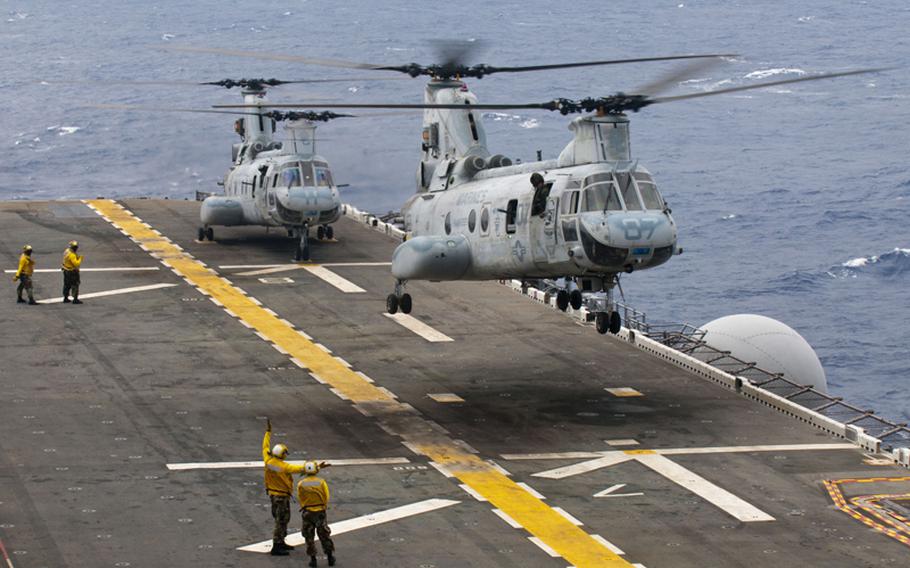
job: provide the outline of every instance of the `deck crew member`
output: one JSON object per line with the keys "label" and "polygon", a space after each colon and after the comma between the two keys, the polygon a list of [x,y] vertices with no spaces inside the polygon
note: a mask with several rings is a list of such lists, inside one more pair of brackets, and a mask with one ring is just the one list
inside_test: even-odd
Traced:
{"label": "deck crew member", "polygon": [[77,254],[78,246],[78,241],[71,241],[68,247],[64,252],[62,265],[63,277],[63,303],[70,303],[69,295],[72,290],[73,304],[82,304],[82,301],[78,299],[80,280],[80,267],[83,260],[83,255]]}
{"label": "deck crew member", "polygon": [[35,262],[32,258],[32,247],[29,245],[25,245],[22,250],[17,271],[13,279],[20,282],[17,288],[17,303],[26,303],[22,296],[23,291],[27,292],[29,305],[33,305],[37,304],[33,297],[32,274],[33,276]]}
{"label": "deck crew member", "polygon": [[329,566],[335,566],[334,544],[331,538],[331,530],[327,523],[326,512],[329,500],[329,489],[325,480],[316,476],[320,469],[331,465],[324,462],[318,463],[309,461],[304,464],[305,476],[301,478],[297,485],[297,495],[302,514],[302,532],[305,538],[307,546],[306,554],[310,556],[309,567],[317,567],[314,533],[318,534],[323,550],[327,557]]}
{"label": "deck crew member", "polygon": [[270,449],[272,424],[267,418],[267,427],[262,444],[262,454],[264,465],[264,477],[266,490],[271,502],[271,510],[274,521],[273,543],[270,555],[285,556],[294,548],[286,543],[287,526],[290,519],[290,501],[293,488],[293,474],[304,472],[304,465],[293,465],[283,461],[289,451],[285,444],[277,444]]}

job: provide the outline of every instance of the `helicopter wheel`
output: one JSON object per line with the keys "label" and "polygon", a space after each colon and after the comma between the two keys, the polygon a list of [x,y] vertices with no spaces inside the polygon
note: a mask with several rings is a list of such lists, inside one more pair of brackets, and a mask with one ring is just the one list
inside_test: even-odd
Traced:
{"label": "helicopter wheel", "polygon": [[622,323],[620,313],[614,310],[610,315],[610,320],[609,331],[614,334],[616,334],[620,331]]}
{"label": "helicopter wheel", "polygon": [[582,294],[580,290],[574,289],[569,294],[569,302],[573,310],[579,310],[582,306],[583,302],[583,298]]}
{"label": "helicopter wheel", "polygon": [[388,294],[386,301],[386,306],[388,314],[394,314],[398,312],[399,306],[399,301],[398,297],[394,294]]}
{"label": "helicopter wheel", "polygon": [[334,232],[333,227],[329,225],[330,226],[326,226],[325,231],[325,235],[327,240],[333,240],[334,236]]}
{"label": "helicopter wheel", "polygon": [[398,300],[399,308],[402,313],[407,314],[411,313],[412,307],[412,298],[410,294],[404,293]]}
{"label": "helicopter wheel", "polygon": [[205,237],[210,241],[214,241],[214,233],[213,228],[209,227],[205,229]]}
{"label": "helicopter wheel", "polygon": [[324,240],[326,236],[325,226],[319,226],[317,229],[317,238],[320,240]]}
{"label": "helicopter wheel", "polygon": [[197,236],[197,240],[201,242],[202,241],[204,241],[206,236],[204,228],[200,227],[201,228],[198,228]]}
{"label": "helicopter wheel", "polygon": [[558,309],[565,312],[567,310],[569,303],[569,294],[564,290],[558,290],[556,297],[556,304]]}
{"label": "helicopter wheel", "polygon": [[606,334],[609,330],[609,323],[610,319],[607,313],[603,312],[598,312],[595,317],[595,326],[598,333],[602,334]]}

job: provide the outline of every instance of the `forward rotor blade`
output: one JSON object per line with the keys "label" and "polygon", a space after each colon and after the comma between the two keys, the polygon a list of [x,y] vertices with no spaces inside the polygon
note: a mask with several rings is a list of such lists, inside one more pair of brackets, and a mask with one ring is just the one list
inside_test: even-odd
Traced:
{"label": "forward rotor blade", "polygon": [[118,110],[148,112],[170,112],[193,113],[225,114],[240,115],[251,115],[256,116],[260,113],[252,112],[246,112],[239,110],[192,109],[167,107],[160,107],[139,105],[117,104],[95,104],[91,105],[84,105],[84,108],[90,108],[106,110]]}
{"label": "forward rotor blade", "polygon": [[696,59],[716,59],[726,57],[735,57],[735,54],[702,54],[700,55],[692,55],[670,56],[638,58],[566,63],[542,65],[505,67],[485,66],[485,73],[488,74],[500,72],[519,72],[548,70],[594,66],[612,65],[633,63]]}
{"label": "forward rotor blade", "polygon": [[332,67],[371,70],[381,66],[371,64],[324,58],[314,58],[291,55],[266,53],[262,52],[227,49],[185,46],[169,45],[165,46],[157,46],[158,49],[193,53],[206,53],[269,60],[292,62]]}
{"label": "forward rotor blade", "polygon": [[[305,103],[270,103],[264,106],[271,108],[304,108],[377,109],[419,110],[426,109],[473,110],[503,110],[545,108],[548,103],[504,104],[474,104],[470,105],[460,104],[394,103],[331,103],[327,104]],[[256,108],[258,105],[228,104],[212,106],[217,109],[240,108]]]}
{"label": "forward rotor blade", "polygon": [[764,88],[775,86],[833,78],[886,71],[892,68],[874,68],[833,73],[829,73],[798,78],[766,82],[697,93],[664,97],[657,97],[649,100],[652,103],[662,103],[690,99]]}

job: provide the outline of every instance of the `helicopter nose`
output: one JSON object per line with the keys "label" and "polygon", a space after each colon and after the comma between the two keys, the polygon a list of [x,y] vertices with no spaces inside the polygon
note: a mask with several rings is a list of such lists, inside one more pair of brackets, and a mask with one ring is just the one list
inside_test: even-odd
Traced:
{"label": "helicopter nose", "polygon": [[333,206],[332,194],[330,188],[300,187],[291,187],[289,188],[279,188],[276,192],[276,196],[283,206],[290,210],[297,211],[308,211],[328,209]]}
{"label": "helicopter nose", "polygon": [[676,231],[669,216],[659,213],[611,213],[595,222],[582,223],[581,230],[582,244],[588,259],[598,266],[613,270],[624,270],[629,271],[639,268],[652,267],[666,262],[672,255],[675,250],[676,240]]}

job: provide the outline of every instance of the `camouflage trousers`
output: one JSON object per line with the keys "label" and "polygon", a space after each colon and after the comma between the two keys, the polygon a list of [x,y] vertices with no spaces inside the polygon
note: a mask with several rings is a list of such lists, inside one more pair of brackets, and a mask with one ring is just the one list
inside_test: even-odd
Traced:
{"label": "camouflage trousers", "polygon": [[317,534],[324,552],[326,555],[334,553],[334,544],[330,536],[332,531],[328,525],[325,511],[308,511],[304,510],[302,513],[302,532],[305,538],[307,547],[306,554],[311,557],[316,555],[315,536]]}
{"label": "camouflage trousers", "polygon": [[19,278],[19,284],[17,288],[17,294],[18,298],[22,299],[22,292],[26,291],[28,296],[30,300],[34,300],[33,293],[33,289],[32,280],[31,276],[23,274]]}
{"label": "camouflage trousers", "polygon": [[287,534],[287,527],[290,520],[290,496],[270,495],[271,505],[271,512],[275,523],[273,535],[274,542],[283,542]]}

